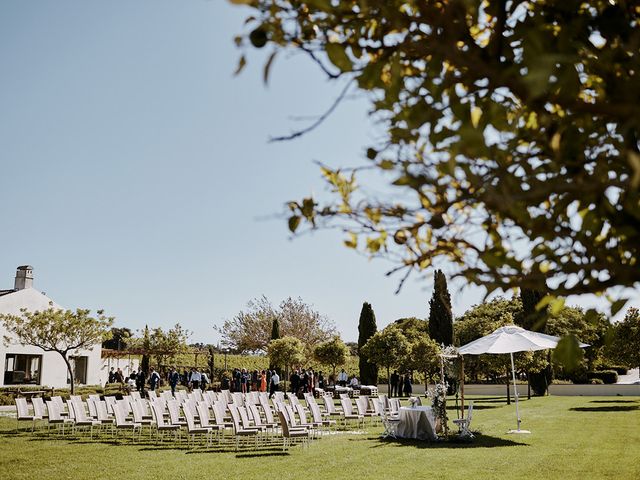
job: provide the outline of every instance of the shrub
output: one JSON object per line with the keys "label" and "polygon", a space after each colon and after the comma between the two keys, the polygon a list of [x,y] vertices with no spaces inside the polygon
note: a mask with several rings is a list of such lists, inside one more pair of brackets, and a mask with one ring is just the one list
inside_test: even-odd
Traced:
{"label": "shrub", "polygon": [[602,365],[598,365],[598,369],[601,370],[612,370],[616,371],[618,375],[626,375],[628,372],[629,368],[628,366],[620,365],[616,365],[600,364]]}
{"label": "shrub", "polygon": [[590,384],[592,379],[601,379],[604,384],[615,384],[618,379],[618,373],[614,370],[604,370],[600,371],[593,371],[587,372],[587,376]]}
{"label": "shrub", "polygon": [[571,385],[574,383],[570,380],[556,379],[553,379],[551,383],[554,385]]}
{"label": "shrub", "polygon": [[590,379],[589,380],[589,384],[594,385],[599,385],[604,384],[604,381],[602,379],[598,378],[592,378]]}

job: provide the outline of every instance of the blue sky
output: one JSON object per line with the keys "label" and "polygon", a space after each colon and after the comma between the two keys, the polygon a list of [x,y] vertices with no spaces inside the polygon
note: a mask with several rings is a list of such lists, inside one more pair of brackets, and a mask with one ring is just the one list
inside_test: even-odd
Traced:
{"label": "blue sky", "polygon": [[[250,52],[248,66],[238,78],[232,75],[240,54],[231,40],[242,30],[247,11],[221,0],[75,1],[34,0],[0,2],[0,142],[1,148],[0,200],[3,212],[3,240],[0,252],[0,288],[11,288],[16,265],[33,264],[37,287],[66,307],[105,308],[120,327],[169,326],[178,321],[193,332],[192,341],[217,342],[218,336],[212,328],[241,310],[249,300],[264,294],[275,303],[289,296],[299,296],[333,320],[346,340],[357,339],[357,322],[363,300],[372,302],[380,327],[402,316],[427,316],[431,285],[424,279],[408,281],[400,295],[393,295],[398,279],[383,276],[390,264],[364,258],[343,247],[338,232],[320,232],[291,240],[284,220],[276,218],[286,201],[324,192],[315,159],[334,165],[362,164],[365,146],[374,139],[364,100],[352,99],[314,132],[294,142],[268,143],[268,137],[287,133],[304,125],[292,117],[322,114],[342,87],[325,80],[313,64],[298,55],[281,56],[274,64],[268,88],[261,83],[265,52]],[[472,287],[451,290],[457,315],[481,300],[482,290]]]}

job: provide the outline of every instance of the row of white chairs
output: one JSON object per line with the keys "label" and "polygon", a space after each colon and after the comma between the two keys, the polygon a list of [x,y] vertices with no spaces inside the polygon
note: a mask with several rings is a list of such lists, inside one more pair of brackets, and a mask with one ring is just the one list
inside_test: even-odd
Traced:
{"label": "row of white chairs", "polygon": [[[192,392],[178,390],[175,396],[169,391],[159,392],[149,391],[149,400],[143,399],[138,391],[120,400],[108,395],[102,401],[98,395],[89,395],[85,403],[80,396],[73,396],[65,403],[61,397],[53,397],[45,403],[40,397],[32,398],[33,413],[30,413],[26,398],[16,398],[18,424],[22,421],[32,421],[32,431],[39,420],[47,420],[47,427],[56,426],[63,434],[68,430],[75,433],[87,430],[92,438],[95,430],[103,430],[108,426],[116,437],[121,430],[130,430],[132,439],[148,425],[150,435],[154,430],[157,437],[171,431],[177,438],[184,428],[192,441],[200,434],[223,436],[225,431],[233,428],[237,447],[240,439],[254,435],[251,431],[257,431],[255,439],[256,445],[263,436],[258,433],[279,431],[284,436],[293,433],[293,438],[316,438],[321,430],[333,428],[338,423],[331,417],[339,417],[346,428],[353,421],[362,427],[366,418],[383,420],[386,413],[400,408],[383,395],[377,399],[357,398],[355,411],[351,400],[346,394],[340,400],[340,407],[336,408],[332,397],[328,395],[322,397],[322,408],[311,394],[305,394],[305,405],[294,395],[277,391],[270,406],[269,396],[264,392],[241,393],[202,391],[196,389]],[[235,414],[239,422],[233,422]],[[299,434],[301,429],[308,433]]]}

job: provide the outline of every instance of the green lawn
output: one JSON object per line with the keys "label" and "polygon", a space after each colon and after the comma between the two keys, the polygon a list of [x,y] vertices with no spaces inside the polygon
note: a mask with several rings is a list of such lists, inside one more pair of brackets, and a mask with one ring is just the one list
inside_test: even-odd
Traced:
{"label": "green lawn", "polygon": [[62,438],[47,434],[13,433],[16,421],[2,416],[0,420],[0,479],[173,479],[193,478],[250,479],[265,478],[294,479],[314,477],[384,479],[398,478],[469,479],[608,479],[640,479],[640,397],[545,397],[521,401],[523,427],[534,432],[527,436],[508,435],[505,431],[515,427],[514,405],[506,406],[502,398],[476,397],[472,429],[479,432],[475,441],[469,444],[447,442],[435,443],[379,440],[380,427],[369,427],[364,435],[342,434],[326,436],[305,449],[298,446],[283,454],[279,448],[265,449],[259,452],[212,449],[160,446],[153,444],[113,444],[106,438],[102,441]]}

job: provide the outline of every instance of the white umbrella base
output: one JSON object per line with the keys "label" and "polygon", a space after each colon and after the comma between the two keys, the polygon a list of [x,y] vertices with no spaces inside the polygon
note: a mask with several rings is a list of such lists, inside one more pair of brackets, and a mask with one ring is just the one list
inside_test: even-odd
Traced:
{"label": "white umbrella base", "polygon": [[530,434],[531,432],[527,430],[510,430],[506,433],[511,434]]}

